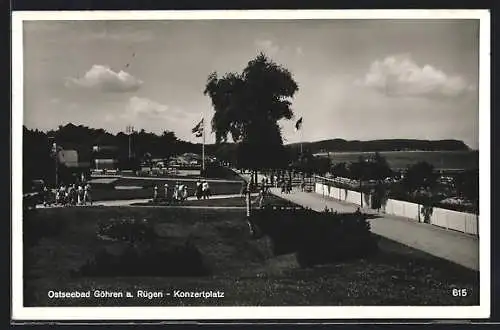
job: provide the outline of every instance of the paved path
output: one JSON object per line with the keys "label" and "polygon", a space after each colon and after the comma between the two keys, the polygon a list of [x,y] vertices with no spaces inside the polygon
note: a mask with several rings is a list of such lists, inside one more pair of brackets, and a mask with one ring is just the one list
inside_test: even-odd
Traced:
{"label": "paved path", "polygon": [[[430,254],[456,263],[471,269],[479,270],[479,240],[475,237],[466,234],[444,229],[427,224],[415,222],[414,220],[382,214],[379,214],[379,217],[369,220],[371,224],[371,231],[376,234]],[[332,198],[323,196],[313,193],[295,191],[290,194],[281,194],[278,189],[272,187],[271,192],[278,196],[305,207],[309,207],[317,211],[322,211],[327,207],[342,212],[354,212],[358,207],[357,205],[341,202]],[[366,213],[378,214],[375,211],[362,209]]]}
{"label": "paved path", "polygon": [[126,205],[127,207],[136,208],[161,208],[182,209],[203,209],[230,210],[244,210],[247,208],[243,206],[221,206],[199,205],[186,205],[178,204],[176,205]]}
{"label": "paved path", "polygon": [[[131,204],[143,203],[147,203],[152,200],[149,198],[147,199],[135,199],[119,200],[115,200],[95,201],[91,206],[136,206]],[[168,205],[158,205],[138,206],[136,207],[167,207],[174,208],[172,207],[180,208],[178,207],[187,208],[221,208],[219,209],[228,208],[244,208],[246,207],[227,206],[229,207],[221,206],[205,206],[201,205],[191,206],[184,206],[181,204],[166,206]],[[224,195],[214,195],[210,197],[210,200],[217,199],[236,198],[242,196],[239,194],[228,194]],[[63,207],[61,206],[49,206],[37,205],[37,209],[38,208]],[[189,201],[197,200],[196,196],[190,196],[186,199]],[[258,196],[257,192],[250,195],[254,197]],[[85,206],[90,206],[89,204]]]}

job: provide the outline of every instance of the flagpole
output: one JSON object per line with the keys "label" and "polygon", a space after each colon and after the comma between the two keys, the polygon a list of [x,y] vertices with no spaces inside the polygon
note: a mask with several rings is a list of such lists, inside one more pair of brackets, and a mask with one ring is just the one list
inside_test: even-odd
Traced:
{"label": "flagpole", "polygon": [[303,151],[303,137],[302,130],[301,128],[299,133],[300,135],[300,153],[302,157]]}
{"label": "flagpole", "polygon": [[203,175],[205,175],[205,139],[205,128],[204,115],[202,118],[202,135],[203,139],[202,144],[202,167]]}

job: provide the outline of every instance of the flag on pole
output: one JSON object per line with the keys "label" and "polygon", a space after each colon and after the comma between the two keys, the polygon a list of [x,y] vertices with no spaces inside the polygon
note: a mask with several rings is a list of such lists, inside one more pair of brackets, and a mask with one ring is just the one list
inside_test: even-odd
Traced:
{"label": "flag on pole", "polygon": [[204,119],[200,119],[202,120],[192,129],[192,133],[194,133],[196,137],[202,137],[204,128]]}
{"label": "flag on pole", "polygon": [[204,124],[204,117],[202,117],[201,121],[192,129],[192,133],[195,134],[196,137],[203,137],[202,150],[202,169],[201,174],[204,175],[205,167],[205,143]]}
{"label": "flag on pole", "polygon": [[302,126],[303,119],[301,116],[300,119],[296,122],[295,127],[296,131],[300,130]]}

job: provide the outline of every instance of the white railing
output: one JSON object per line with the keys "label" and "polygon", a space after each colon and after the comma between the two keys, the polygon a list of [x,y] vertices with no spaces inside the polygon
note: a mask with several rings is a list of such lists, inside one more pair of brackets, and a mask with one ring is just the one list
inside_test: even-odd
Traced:
{"label": "white railing", "polygon": [[[433,207],[430,219],[430,224],[444,228],[453,230],[473,235],[478,235],[478,224],[479,216],[471,213],[461,212],[435,207]],[[334,199],[357,205],[361,205],[361,201],[363,197],[363,205],[368,206],[365,202],[365,196],[359,192],[347,189],[336,187],[331,179],[319,177],[315,177],[316,181],[314,189],[315,193],[330,197]],[[403,217],[417,221],[424,222],[424,217],[421,212],[422,206],[421,204],[392,199],[388,199],[381,209],[381,212],[392,215]]]}

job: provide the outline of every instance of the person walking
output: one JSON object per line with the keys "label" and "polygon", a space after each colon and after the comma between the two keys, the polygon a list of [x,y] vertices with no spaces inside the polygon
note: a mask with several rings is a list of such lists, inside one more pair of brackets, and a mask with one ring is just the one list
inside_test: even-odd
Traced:
{"label": "person walking", "polygon": [[203,194],[202,187],[202,183],[199,179],[196,184],[196,197],[199,201],[201,199]]}
{"label": "person walking", "polygon": [[80,184],[78,185],[77,196],[77,204],[79,205],[83,205],[83,189],[82,184]]}
{"label": "person walking", "polygon": [[68,186],[66,189],[66,205],[71,205],[72,201],[72,187],[73,186],[69,185]]}
{"label": "person walking", "polygon": [[208,199],[210,194],[209,189],[209,185],[207,181],[204,181],[202,184],[202,191],[203,199]]}
{"label": "person walking", "polygon": [[154,187],[153,198],[153,202],[157,202],[158,196],[158,187],[156,184]]}
{"label": "person walking", "polygon": [[187,185],[182,185],[181,190],[182,201],[183,201],[187,200],[188,196],[188,192]]}
{"label": "person walking", "polygon": [[165,193],[165,200],[168,204],[168,183],[166,183],[163,185],[163,189]]}
{"label": "person walking", "polygon": [[84,205],[87,205],[85,204],[90,203],[90,205],[92,205],[91,190],[91,188],[90,183],[87,183],[84,187],[84,196],[83,201],[84,199]]}
{"label": "person walking", "polygon": [[46,185],[44,185],[42,191],[42,201],[45,208],[48,204],[49,193],[48,189]]}
{"label": "person walking", "polygon": [[60,187],[59,186],[59,190],[58,203],[63,206],[65,206],[64,205],[66,201],[66,189],[63,183],[62,183]]}
{"label": "person walking", "polygon": [[56,186],[55,195],[55,203],[57,206],[60,202],[60,188],[57,188]]}
{"label": "person walking", "polygon": [[71,202],[71,185],[69,184],[66,186],[64,186],[64,205],[66,206],[70,204]]}
{"label": "person walking", "polygon": [[266,190],[266,179],[264,178],[262,178],[260,186],[260,189],[259,190],[263,192],[264,194]]}
{"label": "person walking", "polygon": [[243,181],[242,184],[242,186],[240,190],[240,194],[242,198],[245,198],[247,193],[248,185],[246,181]]}
{"label": "person walking", "polygon": [[75,204],[76,206],[77,198],[77,191],[76,184],[73,184],[70,189],[70,204],[74,206]]}
{"label": "person walking", "polygon": [[265,180],[263,179],[260,187],[259,192],[258,202],[259,208],[262,208],[264,200],[266,193],[267,188]]}

